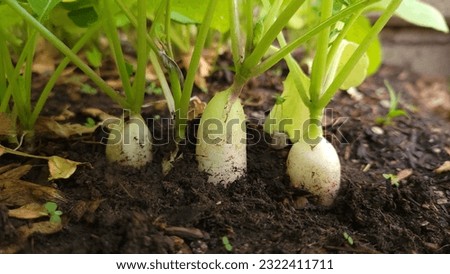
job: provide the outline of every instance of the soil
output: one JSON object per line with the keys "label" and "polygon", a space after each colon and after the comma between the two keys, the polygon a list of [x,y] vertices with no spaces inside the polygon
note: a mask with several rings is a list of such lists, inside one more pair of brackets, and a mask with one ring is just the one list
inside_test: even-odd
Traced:
{"label": "soil", "polygon": [[[42,136],[38,137],[37,154],[58,155],[73,160],[92,164],[79,166],[72,178],[50,182],[63,193],[67,201],[58,204],[63,212],[63,230],[51,235],[34,234],[16,251],[23,253],[303,253],[450,253],[450,171],[439,174],[433,171],[450,158],[450,121],[446,115],[435,115],[432,110],[422,106],[416,95],[437,82],[447,89],[444,79],[426,79],[400,68],[384,67],[361,86],[356,93],[339,92],[327,111],[324,126],[327,137],[337,149],[342,164],[342,187],[335,203],[330,209],[314,205],[314,198],[305,191],[292,188],[285,173],[285,162],[290,146],[277,151],[269,145],[271,139],[262,132],[262,122],[274,101],[274,95],[281,92],[285,70],[282,66],[250,82],[242,96],[248,119],[248,176],[225,188],[207,184],[206,175],[196,170],[195,145],[188,143],[181,147],[181,156],[168,175],[162,175],[161,160],[168,155],[174,145],[164,145],[172,136],[159,117],[167,117],[167,112],[153,107],[144,109],[143,117],[150,119],[149,124],[156,136],[153,162],[140,170],[120,167],[107,163],[104,155],[105,147],[99,142],[106,134],[100,129],[93,134],[62,139]],[[83,123],[87,118],[81,111],[89,106],[99,108],[119,116],[120,110],[103,95],[83,95],[61,83],[46,105],[44,115],[58,115],[66,106],[77,115],[70,121]],[[383,83],[386,78],[401,95],[400,107],[408,111],[408,116],[395,118],[391,125],[381,126],[375,124],[375,118],[387,114],[386,102],[389,98]],[[8,208],[0,203],[0,250],[18,242],[18,226],[34,223],[8,217]],[[47,185],[48,170],[45,162],[4,155],[0,159],[0,166],[10,163],[31,163],[34,169],[23,179]],[[229,83],[225,74],[219,69],[208,80],[210,89],[217,90]],[[395,174],[411,170],[413,174],[400,181],[398,188],[384,178],[382,174]],[[233,248],[227,252],[222,241],[223,236],[227,236]],[[195,125],[199,122],[195,119],[190,125],[189,135],[192,140]],[[197,91],[200,98],[207,101],[207,95]],[[344,233],[350,236],[354,243],[343,237]]]}

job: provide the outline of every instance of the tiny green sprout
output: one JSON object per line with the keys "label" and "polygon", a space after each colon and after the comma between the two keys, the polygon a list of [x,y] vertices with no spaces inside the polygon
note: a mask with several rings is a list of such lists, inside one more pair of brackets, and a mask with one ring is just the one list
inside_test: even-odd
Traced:
{"label": "tiny green sprout", "polygon": [[348,242],[349,245],[353,245],[354,243],[354,242],[351,236],[346,232],[344,232],[343,235],[344,239]]}
{"label": "tiny green sprout", "polygon": [[97,89],[88,84],[82,84],[80,91],[85,94],[94,95],[98,94],[97,93]]}
{"label": "tiny green sprout", "polygon": [[162,88],[158,86],[153,82],[152,81],[148,87],[147,86],[146,93],[150,95],[150,94],[161,95],[162,93]]}
{"label": "tiny green sprout", "polygon": [[399,180],[397,176],[398,175],[390,174],[383,174],[383,176],[385,179],[390,180],[392,185],[396,187],[399,187]]}
{"label": "tiny green sprout", "polygon": [[231,252],[233,249],[233,247],[229,241],[228,237],[227,236],[223,236],[222,238],[222,242],[225,248],[228,252]]}
{"label": "tiny green sprout", "polygon": [[61,221],[61,217],[59,217],[63,214],[62,211],[58,210],[57,211],[58,206],[56,203],[52,202],[48,202],[44,204],[44,208],[45,208],[47,212],[46,212],[50,218],[50,222],[55,223],[60,223]]}
{"label": "tiny green sprout", "polygon": [[85,124],[84,125],[89,128],[91,128],[95,127],[96,124],[94,119],[90,117],[89,116],[86,120]]}
{"label": "tiny green sprout", "polygon": [[402,109],[398,109],[398,103],[400,99],[400,94],[396,93],[392,86],[390,84],[386,79],[384,82],[387,89],[388,89],[390,100],[389,111],[385,116],[376,118],[375,122],[380,125],[388,125],[392,124],[393,119],[400,116],[407,116],[407,115],[406,111]]}

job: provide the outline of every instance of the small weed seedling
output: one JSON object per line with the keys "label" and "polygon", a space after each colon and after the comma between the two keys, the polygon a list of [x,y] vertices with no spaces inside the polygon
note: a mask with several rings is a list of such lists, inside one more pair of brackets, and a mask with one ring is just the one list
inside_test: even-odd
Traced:
{"label": "small weed seedling", "polygon": [[89,116],[86,120],[85,124],[84,125],[89,128],[91,128],[95,127],[96,124],[94,119],[90,117]]}
{"label": "small weed seedling", "polygon": [[383,174],[383,176],[386,180],[390,180],[392,186],[397,187],[399,187],[399,181],[401,180],[399,180],[397,175],[393,174]]}
{"label": "small weed seedling", "polygon": [[348,244],[352,246],[354,243],[354,242],[351,236],[346,232],[344,232],[343,235],[344,239],[348,242]]}
{"label": "small weed seedling", "polygon": [[233,247],[230,242],[227,236],[223,236],[222,238],[222,242],[224,246],[225,249],[229,252],[231,252],[233,249]]}
{"label": "small weed seedling", "polygon": [[398,108],[398,103],[400,99],[400,95],[397,93],[395,91],[388,81],[386,79],[385,84],[385,85],[389,93],[390,100],[389,111],[385,116],[376,118],[375,122],[380,125],[388,125],[392,124],[394,118],[401,116],[407,116],[407,114],[405,110],[401,109]]}
{"label": "small weed seedling", "polygon": [[48,202],[44,204],[44,206],[46,210],[46,212],[50,218],[50,222],[55,223],[61,223],[61,217],[59,217],[63,214],[62,211],[58,210],[57,211],[58,206],[56,203],[52,202]]}

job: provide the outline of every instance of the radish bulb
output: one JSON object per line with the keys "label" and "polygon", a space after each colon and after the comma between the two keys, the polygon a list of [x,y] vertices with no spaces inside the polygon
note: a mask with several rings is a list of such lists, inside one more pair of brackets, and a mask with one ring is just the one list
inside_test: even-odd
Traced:
{"label": "radish bulb", "polygon": [[152,144],[150,131],[145,121],[140,114],[132,114],[126,122],[123,115],[117,122],[109,124],[110,131],[105,153],[109,162],[116,162],[121,165],[139,168],[144,166],[148,163],[152,161]]}
{"label": "radish bulb", "polygon": [[340,186],[341,168],[339,158],[334,147],[324,137],[320,137],[319,142],[315,144],[309,144],[302,138],[292,146],[287,159],[287,173],[293,186],[307,190],[312,194],[318,197],[319,204],[326,206],[331,206],[336,198]]}
{"label": "radish bulb", "polygon": [[246,158],[246,134],[245,115],[241,104],[238,98],[233,98],[232,93],[232,88],[227,90],[217,93],[208,104],[204,111],[200,122],[197,136],[196,157],[199,166],[199,170],[205,172],[209,175],[208,182],[215,184],[229,185],[246,174],[247,159]]}

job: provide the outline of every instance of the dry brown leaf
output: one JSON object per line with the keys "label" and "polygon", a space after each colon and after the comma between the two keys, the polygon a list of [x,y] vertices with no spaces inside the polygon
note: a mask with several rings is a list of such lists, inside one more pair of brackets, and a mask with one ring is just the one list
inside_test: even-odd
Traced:
{"label": "dry brown leaf", "polygon": [[36,52],[34,60],[32,66],[32,71],[38,74],[47,74],[53,72],[55,68],[56,59],[58,55],[58,53],[54,48],[49,46],[47,42],[43,39],[39,39],[36,48]]}
{"label": "dry brown leaf", "polygon": [[440,174],[440,173],[449,172],[450,170],[450,161],[445,161],[441,166],[434,170],[434,172]]}
{"label": "dry brown leaf", "polygon": [[0,156],[2,156],[6,151],[5,147],[1,146],[0,147]]}
{"label": "dry brown leaf", "polygon": [[118,118],[103,111],[99,109],[95,108],[87,108],[82,110],[82,113],[85,115],[97,118],[102,121],[104,121],[110,119],[118,119]]}
{"label": "dry brown leaf", "polygon": [[18,208],[9,210],[8,212],[8,216],[11,217],[19,219],[36,219],[48,215],[45,208],[42,204],[34,203],[30,203]]}
{"label": "dry brown leaf", "polygon": [[48,163],[50,175],[49,180],[60,179],[66,179],[68,178],[75,172],[78,165],[83,164],[81,163],[70,160],[57,156],[53,156],[49,158]]}
{"label": "dry brown leaf", "polygon": [[25,225],[18,228],[17,231],[22,234],[21,235],[22,238],[27,238],[32,235],[38,233],[47,235],[56,233],[60,231],[63,227],[61,223],[58,223],[47,221],[44,222],[41,222],[33,223],[30,225]]}
{"label": "dry brown leaf", "polygon": [[195,96],[191,98],[188,112],[188,120],[192,120],[198,117],[203,113],[205,108],[206,108],[206,103],[201,101],[197,96]]}
{"label": "dry brown leaf", "polygon": [[61,124],[57,122],[51,118],[41,117],[36,124],[36,131],[42,134],[48,133],[52,133],[59,137],[66,138],[76,135],[88,134],[92,134],[96,130],[97,126],[91,127],[87,127],[83,125],[79,124],[75,124],[69,123]]}
{"label": "dry brown leaf", "polygon": [[[21,165],[16,163],[15,163],[11,163],[13,164],[10,164],[3,166],[0,167],[0,174],[1,174],[7,171],[15,168]],[[1,150],[1,146],[0,148]]]}
{"label": "dry brown leaf", "polygon": [[403,180],[407,178],[413,174],[413,170],[411,169],[404,169],[400,171],[397,175],[397,177],[398,181]]}
{"label": "dry brown leaf", "polygon": [[18,179],[0,179],[0,202],[8,206],[22,206],[26,204],[35,203],[42,203],[48,201],[60,201],[65,202],[66,200],[60,191],[54,188],[32,183]]}
{"label": "dry brown leaf", "polygon": [[54,234],[62,230],[63,226],[61,223],[56,223],[48,221],[38,222],[21,226],[17,230],[18,238],[16,242],[12,244],[4,246],[0,245],[0,254],[11,254],[16,253],[23,249],[26,244],[28,238],[34,234],[42,234],[47,235]]}
{"label": "dry brown leaf", "polygon": [[[203,55],[200,59],[199,65],[195,76],[195,84],[201,89],[205,91],[207,90],[207,87],[205,78],[209,76],[212,72],[212,68],[211,64],[207,62],[204,56]],[[192,52],[185,54],[182,58],[182,64],[185,69],[189,68],[192,56]]]}
{"label": "dry brown leaf", "polygon": [[9,136],[15,134],[15,128],[14,123],[9,114],[5,113],[0,113],[0,135],[5,135]]}
{"label": "dry brown leaf", "polygon": [[20,165],[13,164],[2,167],[2,170],[0,170],[0,179],[19,179],[30,171],[32,167],[31,165]]}
{"label": "dry brown leaf", "polygon": [[447,154],[450,155],[450,147],[446,147],[444,148]]}

